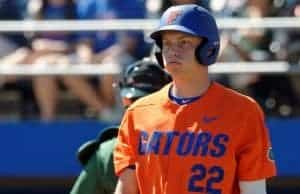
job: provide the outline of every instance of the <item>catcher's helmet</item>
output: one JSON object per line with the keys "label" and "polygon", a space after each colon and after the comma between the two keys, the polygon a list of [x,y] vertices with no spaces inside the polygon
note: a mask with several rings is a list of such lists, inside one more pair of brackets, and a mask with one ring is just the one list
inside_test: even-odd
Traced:
{"label": "catcher's helmet", "polygon": [[[154,39],[158,47],[162,48],[161,32],[170,30],[174,31],[178,31],[186,33],[203,38],[204,40],[197,48],[195,51],[195,56],[199,63],[205,65],[209,65],[215,63],[219,52],[220,45],[220,41],[219,34],[215,19],[209,12],[209,11],[197,5],[193,4],[188,4],[184,5],[173,6],[167,9],[163,14],[161,18],[159,27],[149,36]],[[161,53],[158,54],[161,55]]]}
{"label": "catcher's helmet", "polygon": [[119,82],[121,97],[123,98],[132,99],[136,99],[142,97],[158,90],[171,81],[171,77],[156,63],[148,59],[143,59],[127,67],[123,75],[123,79]]}

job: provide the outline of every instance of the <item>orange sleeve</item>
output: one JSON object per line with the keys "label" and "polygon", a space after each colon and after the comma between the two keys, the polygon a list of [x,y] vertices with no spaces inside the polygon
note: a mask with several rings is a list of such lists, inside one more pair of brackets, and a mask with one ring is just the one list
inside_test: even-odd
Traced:
{"label": "orange sleeve", "polygon": [[116,145],[114,151],[114,162],[115,172],[118,177],[122,171],[123,170],[129,166],[134,165],[136,156],[135,153],[136,141],[136,137],[133,125],[132,118],[131,120],[129,111],[127,112],[126,112],[121,123],[118,134]]}
{"label": "orange sleeve", "polygon": [[275,161],[274,161],[271,144],[267,127],[265,126],[264,115],[261,109],[257,103],[252,103],[247,109],[249,112],[246,120],[245,127],[242,132],[238,151],[237,151],[238,173],[239,180],[246,181],[263,179],[277,175],[276,174]]}

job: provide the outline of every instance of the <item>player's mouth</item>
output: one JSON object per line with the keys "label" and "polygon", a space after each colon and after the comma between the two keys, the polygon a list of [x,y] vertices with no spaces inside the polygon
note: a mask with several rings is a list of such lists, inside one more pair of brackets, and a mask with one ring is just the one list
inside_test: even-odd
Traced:
{"label": "player's mouth", "polygon": [[182,63],[178,60],[170,60],[166,62],[168,63],[166,64],[175,65],[181,65]]}
{"label": "player's mouth", "polygon": [[175,61],[171,61],[167,63],[170,64],[174,64],[177,65],[175,64],[179,65],[182,63]]}

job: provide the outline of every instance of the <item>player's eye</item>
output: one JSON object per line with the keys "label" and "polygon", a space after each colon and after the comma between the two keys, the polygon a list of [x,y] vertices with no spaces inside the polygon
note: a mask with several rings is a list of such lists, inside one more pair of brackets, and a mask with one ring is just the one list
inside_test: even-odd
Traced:
{"label": "player's eye", "polygon": [[183,39],[179,41],[179,47],[184,49],[189,48],[192,46],[192,42],[191,41],[186,39]]}
{"label": "player's eye", "polygon": [[163,40],[163,47],[166,47],[167,48],[171,46],[171,42],[166,40]]}

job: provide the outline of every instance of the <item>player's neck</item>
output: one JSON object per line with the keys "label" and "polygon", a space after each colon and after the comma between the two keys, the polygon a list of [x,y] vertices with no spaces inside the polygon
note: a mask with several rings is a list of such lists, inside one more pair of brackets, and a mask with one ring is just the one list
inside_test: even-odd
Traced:
{"label": "player's neck", "polygon": [[209,87],[211,82],[209,78],[208,77],[206,78],[201,78],[193,79],[188,81],[184,80],[173,80],[172,94],[177,97],[187,98],[190,97],[200,96],[204,94],[207,90]]}

